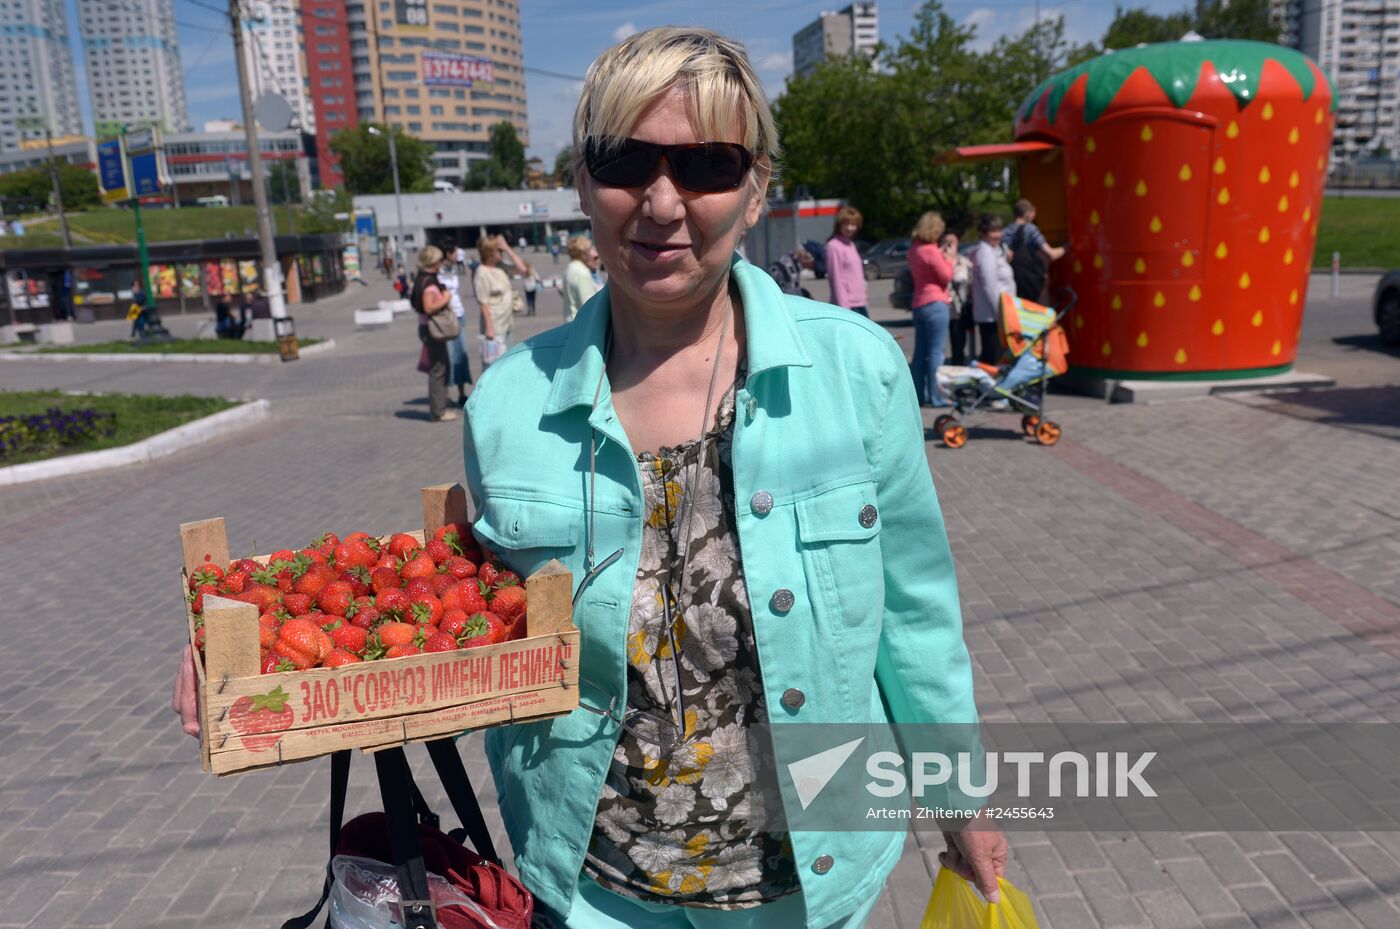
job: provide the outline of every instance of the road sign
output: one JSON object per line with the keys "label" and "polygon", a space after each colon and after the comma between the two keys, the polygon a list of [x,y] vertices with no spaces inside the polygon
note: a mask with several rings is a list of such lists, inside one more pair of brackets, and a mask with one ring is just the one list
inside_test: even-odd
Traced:
{"label": "road sign", "polygon": [[126,135],[125,140],[126,150],[129,156],[155,150],[157,143],[154,129],[148,127],[129,131]]}
{"label": "road sign", "polygon": [[99,180],[102,191],[103,202],[114,203],[130,199],[130,193],[127,186],[126,172],[121,139],[109,139],[98,143]]}
{"label": "road sign", "polygon": [[159,195],[162,189],[158,160],[158,153],[153,150],[137,154],[133,154],[130,159],[132,186],[137,197],[143,197]]}

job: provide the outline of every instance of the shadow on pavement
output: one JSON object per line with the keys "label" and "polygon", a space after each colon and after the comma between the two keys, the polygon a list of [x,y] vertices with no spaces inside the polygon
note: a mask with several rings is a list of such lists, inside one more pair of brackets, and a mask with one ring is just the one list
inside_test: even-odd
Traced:
{"label": "shadow on pavement", "polygon": [[[432,422],[431,414],[425,410],[399,410],[394,413],[395,418],[425,422]],[[426,405],[426,400],[423,404]]]}
{"label": "shadow on pavement", "polygon": [[1383,342],[1378,334],[1366,334],[1338,337],[1332,340],[1334,344],[1350,348],[1359,349],[1400,359],[1400,346],[1391,346]]}
{"label": "shadow on pavement", "polygon": [[1328,425],[1360,431],[1386,438],[1400,440],[1400,385],[1391,386],[1278,393],[1269,396],[1274,402],[1260,408]]}

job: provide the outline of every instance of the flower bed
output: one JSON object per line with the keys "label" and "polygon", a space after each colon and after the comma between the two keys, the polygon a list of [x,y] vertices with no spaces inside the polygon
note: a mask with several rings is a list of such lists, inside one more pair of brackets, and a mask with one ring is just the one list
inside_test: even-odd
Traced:
{"label": "flower bed", "polygon": [[0,467],[72,454],[127,445],[236,405],[226,399],[188,396],[112,395],[74,396],[55,391],[0,391]]}

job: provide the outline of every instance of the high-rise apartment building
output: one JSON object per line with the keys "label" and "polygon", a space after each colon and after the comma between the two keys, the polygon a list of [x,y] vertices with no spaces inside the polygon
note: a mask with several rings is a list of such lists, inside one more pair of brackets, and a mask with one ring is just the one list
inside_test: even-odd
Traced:
{"label": "high-rise apartment building", "polygon": [[315,104],[322,179],[325,184],[338,182],[338,173],[327,157],[329,137],[336,129],[365,121],[389,123],[433,145],[437,177],[459,181],[465,177],[470,161],[487,156],[491,126],[502,121],[512,122],[523,142],[529,144],[519,0],[303,0],[303,38],[311,96]]}
{"label": "high-rise apartment building", "polygon": [[46,130],[55,137],[78,135],[82,130],[64,0],[9,0],[0,4],[0,151],[16,150],[25,139],[44,139]]}
{"label": "high-rise apartment building", "polygon": [[254,100],[266,93],[278,93],[289,103],[300,127],[307,132],[315,132],[315,115],[307,90],[306,76],[302,64],[301,42],[298,26],[298,13],[291,0],[258,0],[250,6],[250,15],[242,21],[245,32],[244,55]]}
{"label": "high-rise apartment building", "polygon": [[1337,113],[1333,142],[1333,161],[1342,164],[1387,153],[1393,159],[1400,153],[1400,0],[1275,0],[1272,6],[1283,24],[1283,41],[1313,58],[1333,82]]}
{"label": "high-rise apartment building", "polygon": [[154,125],[168,131],[187,131],[189,126],[178,39],[172,0],[76,0],[96,132],[100,136],[115,132],[124,124],[127,128]]}
{"label": "high-rise apartment building", "polygon": [[877,2],[856,2],[839,11],[822,11],[817,18],[793,35],[793,59],[795,76],[805,76],[825,58],[856,54],[873,57],[879,39]]}

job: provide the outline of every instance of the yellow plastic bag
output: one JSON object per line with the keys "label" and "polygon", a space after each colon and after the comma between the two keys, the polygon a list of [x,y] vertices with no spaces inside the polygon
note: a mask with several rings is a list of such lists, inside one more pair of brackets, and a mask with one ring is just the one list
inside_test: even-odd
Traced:
{"label": "yellow plastic bag", "polygon": [[999,879],[1000,903],[987,904],[973,885],[949,869],[940,868],[921,925],[921,929],[1039,929],[1032,905],[1027,896],[1004,879]]}

